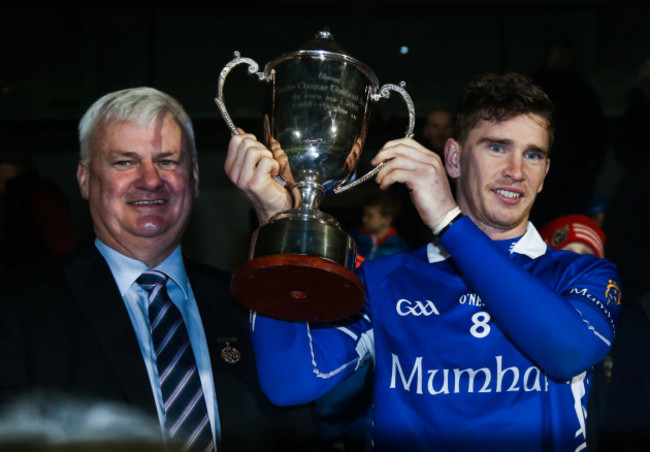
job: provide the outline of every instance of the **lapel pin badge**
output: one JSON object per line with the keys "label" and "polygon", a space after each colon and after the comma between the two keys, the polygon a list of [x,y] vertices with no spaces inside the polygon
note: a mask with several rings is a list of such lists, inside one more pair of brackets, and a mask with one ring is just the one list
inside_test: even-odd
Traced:
{"label": "lapel pin badge", "polygon": [[231,364],[235,364],[241,360],[241,352],[235,347],[230,344],[231,342],[235,342],[239,339],[235,337],[229,337],[225,338],[219,338],[218,341],[220,343],[225,344],[220,352],[220,356],[226,363]]}

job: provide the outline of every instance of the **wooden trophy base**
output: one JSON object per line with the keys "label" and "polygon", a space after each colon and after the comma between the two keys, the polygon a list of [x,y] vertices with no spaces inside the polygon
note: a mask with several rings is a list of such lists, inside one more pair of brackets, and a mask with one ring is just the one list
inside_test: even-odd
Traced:
{"label": "wooden trophy base", "polygon": [[307,255],[289,254],[276,254],[253,259],[240,267],[234,272],[231,283],[231,290],[236,299],[245,306],[265,316],[288,321],[329,321],[344,318],[360,310],[364,304],[365,289],[357,275],[352,271],[327,259]]}

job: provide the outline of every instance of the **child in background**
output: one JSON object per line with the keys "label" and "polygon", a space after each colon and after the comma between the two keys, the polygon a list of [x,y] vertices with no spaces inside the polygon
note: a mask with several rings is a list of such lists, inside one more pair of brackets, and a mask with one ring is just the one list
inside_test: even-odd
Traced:
{"label": "child in background", "polygon": [[399,212],[399,203],[387,192],[376,192],[369,195],[364,202],[362,222],[358,229],[350,233],[357,245],[357,252],[365,259],[372,259],[377,257],[386,256],[397,253],[410,251],[408,244],[399,234],[393,223]]}
{"label": "child in background", "polygon": [[577,215],[568,215],[559,217],[545,225],[540,231],[541,238],[551,247],[560,250],[568,250],[576,252],[580,254],[592,254],[604,259],[604,249],[605,235],[593,220],[585,215],[575,214]]}

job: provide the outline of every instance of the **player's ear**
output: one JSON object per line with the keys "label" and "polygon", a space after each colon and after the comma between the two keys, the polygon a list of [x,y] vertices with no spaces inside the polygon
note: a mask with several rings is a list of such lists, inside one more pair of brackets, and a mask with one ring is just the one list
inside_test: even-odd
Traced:
{"label": "player's ear", "polygon": [[446,141],[444,150],[445,160],[445,165],[447,172],[451,178],[456,178],[460,176],[460,162],[459,164],[460,156],[460,145],[457,141],[452,138],[450,138]]}

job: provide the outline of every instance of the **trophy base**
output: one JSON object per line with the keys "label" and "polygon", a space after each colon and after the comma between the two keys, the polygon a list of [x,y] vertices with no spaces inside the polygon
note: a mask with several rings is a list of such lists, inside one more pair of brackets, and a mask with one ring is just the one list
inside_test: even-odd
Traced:
{"label": "trophy base", "polygon": [[291,321],[329,321],[344,318],[360,310],[364,304],[365,289],[357,275],[352,271],[327,259],[307,255],[285,254],[278,254],[255,258],[240,267],[234,272],[231,283],[231,290],[236,299],[245,306],[267,317]]}

